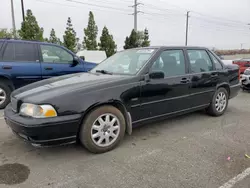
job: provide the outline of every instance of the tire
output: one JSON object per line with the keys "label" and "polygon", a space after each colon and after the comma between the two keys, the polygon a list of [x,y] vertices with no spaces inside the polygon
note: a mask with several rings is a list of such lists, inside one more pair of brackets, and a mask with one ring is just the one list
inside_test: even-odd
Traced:
{"label": "tire", "polygon": [[[207,109],[207,113],[212,116],[221,116],[222,114],[224,114],[225,111],[226,111],[228,105],[228,91],[224,87],[218,88],[217,91],[215,92],[212,101],[209,107]],[[221,97],[221,96],[225,96],[225,101],[223,100],[224,102],[221,102],[221,103],[220,102],[218,102],[218,99],[220,101],[219,97]],[[218,107],[218,105],[221,105],[221,108]],[[223,103],[224,105],[220,104]],[[217,102],[216,102],[217,99]],[[224,103],[225,102],[225,104]],[[218,104],[218,103],[220,103]],[[224,98],[224,97],[223,97]],[[222,101],[222,100],[221,100]]]}
{"label": "tire", "polygon": [[[0,81],[0,109],[3,109],[4,108],[9,104],[10,100],[11,89],[9,87],[7,82],[5,81]],[[1,98],[4,97],[5,97],[5,99]]]}
{"label": "tire", "polygon": [[[97,108],[90,112],[84,120],[81,126],[79,134],[79,139],[82,145],[88,150],[93,153],[103,153],[111,150],[115,148],[120,142],[123,138],[124,137],[126,124],[125,119],[122,113],[116,108],[112,106],[106,105]],[[109,114],[109,121],[106,119]],[[98,140],[100,142],[101,139],[103,141],[98,144]],[[114,121],[113,126],[112,125],[112,121]],[[94,137],[96,138],[91,138]]]}

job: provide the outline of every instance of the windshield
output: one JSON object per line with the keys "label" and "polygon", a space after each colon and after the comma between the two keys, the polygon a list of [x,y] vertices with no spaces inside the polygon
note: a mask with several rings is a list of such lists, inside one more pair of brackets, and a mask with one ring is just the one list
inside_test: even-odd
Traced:
{"label": "windshield", "polygon": [[155,50],[156,49],[130,49],[132,50],[127,50],[120,52],[119,52],[108,58],[98,65],[93,69],[90,71],[93,73],[97,72],[115,74],[124,74],[133,75],[137,73],[149,59],[152,55]]}

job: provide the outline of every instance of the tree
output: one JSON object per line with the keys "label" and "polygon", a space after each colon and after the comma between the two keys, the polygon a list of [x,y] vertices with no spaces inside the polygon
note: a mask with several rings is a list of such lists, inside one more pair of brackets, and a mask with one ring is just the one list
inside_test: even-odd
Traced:
{"label": "tree", "polygon": [[48,42],[61,45],[62,42],[61,42],[59,38],[57,38],[54,28],[53,27],[50,33],[50,36],[48,40]]}
{"label": "tree", "polygon": [[134,32],[136,31],[133,29],[129,37],[126,37],[125,42],[124,49],[127,49],[141,47],[146,47],[150,45],[149,37],[148,32],[148,31],[146,28],[143,33],[143,31]]}
{"label": "tree", "polygon": [[13,32],[11,31],[6,30],[8,29],[0,29],[0,38],[13,38]]}
{"label": "tree", "polygon": [[31,10],[28,9],[25,17],[25,21],[21,23],[21,29],[18,31],[21,38],[27,40],[36,40],[43,41],[43,28],[40,28],[36,19]]}
{"label": "tree", "polygon": [[107,57],[109,57],[115,53],[116,53],[117,46],[114,41],[113,38],[113,36],[109,34],[109,32],[106,26],[105,25],[102,31],[102,34],[100,38],[99,48],[100,50],[104,50],[106,53]]}
{"label": "tree", "polygon": [[81,50],[82,46],[81,42],[80,44],[80,39],[78,38],[76,38],[76,43],[75,52],[79,52]]}
{"label": "tree", "polygon": [[131,33],[129,37],[126,37],[125,42],[124,49],[127,49],[139,47],[138,39],[138,35],[134,29],[131,31]]}
{"label": "tree", "polygon": [[143,41],[141,46],[143,47],[147,47],[150,46],[149,36],[147,28],[145,28],[143,36]]}
{"label": "tree", "polygon": [[64,39],[63,45],[70,50],[74,52],[75,52],[76,42],[76,33],[73,28],[73,26],[71,22],[71,18],[69,17],[68,17],[66,30],[65,31],[65,35],[63,35],[63,39]]}
{"label": "tree", "polygon": [[87,28],[84,29],[84,34],[85,34],[83,42],[83,47],[88,50],[97,50],[97,40],[98,28],[95,22],[93,13],[90,10],[89,14],[89,18]]}

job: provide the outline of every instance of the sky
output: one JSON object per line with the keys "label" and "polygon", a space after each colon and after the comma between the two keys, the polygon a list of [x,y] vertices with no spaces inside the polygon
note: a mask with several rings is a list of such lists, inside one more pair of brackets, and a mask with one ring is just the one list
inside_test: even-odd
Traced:
{"label": "sky", "polygon": [[[138,15],[138,30],[148,29],[151,43],[151,45],[185,45],[185,28],[187,11],[190,11],[188,41],[188,45],[195,46],[203,46],[211,48],[226,49],[231,49],[250,48],[250,18],[250,0],[171,0],[138,0],[139,5],[137,10],[141,11]],[[84,35],[83,29],[87,26],[89,11],[93,11],[98,29],[98,40],[101,33],[102,28],[106,25],[113,36],[119,51],[123,48],[125,37],[129,35],[134,26],[133,10],[132,6],[135,0],[23,0],[25,9],[31,9],[37,20],[39,25],[44,28],[44,37],[48,37],[52,28],[54,28],[58,37],[62,38],[66,27],[67,18],[71,17],[73,26],[76,32],[81,41]],[[0,13],[0,28],[6,28],[11,29],[12,25],[10,0],[1,0]],[[14,0],[14,7],[16,27],[20,28],[22,20],[21,4],[19,0]]]}

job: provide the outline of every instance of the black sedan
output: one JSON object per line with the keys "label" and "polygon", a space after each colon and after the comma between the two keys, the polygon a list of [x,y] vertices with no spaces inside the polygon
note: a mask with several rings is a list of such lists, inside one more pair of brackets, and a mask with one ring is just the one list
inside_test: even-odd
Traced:
{"label": "black sedan", "polygon": [[6,108],[4,112],[6,122],[17,135],[37,146],[43,146],[70,143],[80,141],[90,152],[99,153],[108,151],[116,147],[124,137],[125,132],[131,135],[133,126],[148,122],[203,109],[213,116],[221,116],[227,108],[229,99],[237,95],[240,88],[238,77],[238,67],[225,66],[215,54],[206,48],[196,47],[149,47],[147,48],[132,49],[119,52],[107,59],[87,73],[80,73],[57,77],[34,83],[14,91],[11,97],[11,102]]}

